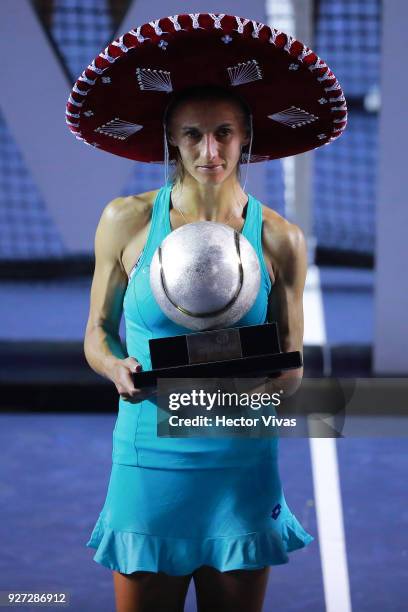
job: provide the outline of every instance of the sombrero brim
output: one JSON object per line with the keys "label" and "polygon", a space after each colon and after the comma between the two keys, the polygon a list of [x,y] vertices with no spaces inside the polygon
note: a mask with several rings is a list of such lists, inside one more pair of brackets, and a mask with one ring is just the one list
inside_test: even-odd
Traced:
{"label": "sombrero brim", "polygon": [[163,129],[163,113],[172,96],[183,89],[197,85],[219,85],[235,90],[247,102],[253,113],[253,142],[250,162],[264,161],[298,154],[327,144],[340,136],[347,124],[347,106],[341,87],[332,71],[313,51],[291,36],[256,21],[234,16],[201,13],[176,15],[150,22],[130,31],[112,43],[92,61],[75,83],[67,103],[66,121],[73,134],[84,142],[114,154],[142,162],[164,162]]}

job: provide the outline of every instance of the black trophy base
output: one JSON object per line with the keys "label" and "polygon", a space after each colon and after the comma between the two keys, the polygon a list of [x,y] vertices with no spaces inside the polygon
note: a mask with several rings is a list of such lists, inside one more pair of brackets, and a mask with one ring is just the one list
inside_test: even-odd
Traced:
{"label": "black trophy base", "polygon": [[302,367],[302,362],[301,353],[297,351],[292,352],[264,355],[218,362],[203,363],[172,367],[140,372],[132,375],[136,388],[141,388],[149,386],[155,386],[159,378],[225,378],[229,377],[236,378],[240,377],[245,378],[258,377],[262,378],[276,375],[282,371]]}
{"label": "black trophy base", "polygon": [[303,366],[302,357],[299,351],[281,353],[276,322],[267,324],[209,331],[149,340],[152,370],[132,374],[136,389],[156,385],[159,378],[222,378],[226,377],[237,378],[250,378],[275,376],[284,370],[294,369]]}

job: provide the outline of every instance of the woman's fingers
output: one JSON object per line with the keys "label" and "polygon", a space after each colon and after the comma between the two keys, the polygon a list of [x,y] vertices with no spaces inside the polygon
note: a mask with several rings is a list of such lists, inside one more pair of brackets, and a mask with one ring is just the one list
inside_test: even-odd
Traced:
{"label": "woman's fingers", "polygon": [[123,364],[129,367],[130,371],[134,373],[142,370],[142,367],[140,363],[133,357],[129,357],[123,360]]}
{"label": "woman's fingers", "polygon": [[120,363],[116,364],[116,368],[114,381],[118,392],[122,399],[133,403],[137,403],[155,394],[156,392],[156,387],[154,386],[143,388],[137,388],[134,384],[132,374],[142,371],[142,365],[133,357],[129,357],[120,361]]}

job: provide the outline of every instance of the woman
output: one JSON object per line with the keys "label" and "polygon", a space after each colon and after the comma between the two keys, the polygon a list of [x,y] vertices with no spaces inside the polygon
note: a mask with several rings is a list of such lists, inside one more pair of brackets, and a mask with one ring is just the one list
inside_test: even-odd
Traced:
{"label": "woman", "polygon": [[[113,463],[106,501],[87,545],[97,549],[94,560],[113,570],[116,603],[118,612],[146,610],[182,611],[189,583],[194,578],[199,612],[219,610],[252,612],[261,611],[270,565],[288,562],[287,554],[313,541],[287,507],[277,468],[277,439],[169,439],[156,436],[156,406],[148,392],[133,387],[131,373],[151,368],[148,339],[190,332],[167,319],[155,301],[148,282],[149,265],[154,252],[166,235],[183,224],[203,220],[226,223],[247,237],[258,254],[262,277],[260,289],[252,307],[236,326],[259,324],[270,318],[278,321],[283,351],[302,350],[303,325],[302,296],[306,272],[306,248],[301,230],[245,192],[239,181],[239,164],[248,145],[247,162],[251,161],[252,139],[263,158],[279,157],[286,150],[281,140],[271,145],[266,133],[263,145],[259,111],[219,80],[200,87],[200,54],[191,53],[191,71],[187,61],[182,71],[193,75],[176,90],[174,70],[181,49],[187,59],[192,49],[201,48],[206,36],[207,49],[221,40],[225,45],[235,42],[253,58],[231,66],[232,56],[225,60],[232,86],[247,86],[245,100],[251,100],[247,85],[266,78],[261,66],[263,47],[271,43],[252,44],[266,26],[236,17],[201,14],[176,16],[151,22],[116,41],[85,71],[73,90],[68,107],[68,121],[78,137],[88,141],[98,135],[94,143],[112,153],[157,162],[158,138],[145,113],[135,111],[137,100],[129,100],[126,120],[119,116],[107,121],[98,100],[118,100],[111,91],[103,97],[103,84],[126,87],[125,74],[137,72],[140,93],[153,83],[153,91],[173,91],[171,101],[148,98],[145,106],[164,123],[164,147],[160,158],[176,160],[176,174],[161,189],[112,201],[103,212],[95,238],[96,264],[91,293],[91,305],[85,340],[86,359],[94,370],[113,381],[120,395],[119,410],[113,437]],[[334,121],[330,112],[319,117],[295,105],[274,114],[278,137],[281,126],[300,127],[319,120],[329,141],[345,122]],[[175,52],[162,60],[166,65],[161,69],[140,67],[141,47],[148,38],[154,46],[148,49],[157,66],[157,49]],[[296,140],[289,129],[286,153],[318,147],[315,127]],[[299,42],[274,36],[273,52],[282,65],[294,66],[290,51]],[[304,61],[309,57],[323,81],[319,58],[301,46],[297,51]],[[335,94],[334,103],[342,96],[333,80],[324,84],[313,76],[320,97],[323,85]],[[122,310],[126,320],[126,352],[121,344],[118,331]],[[106,79],[96,87],[94,68]],[[208,53],[201,69],[212,64]],[[286,385],[286,376],[280,376],[279,386]],[[241,67],[253,71],[244,78]],[[121,133],[123,142],[112,143]]]}

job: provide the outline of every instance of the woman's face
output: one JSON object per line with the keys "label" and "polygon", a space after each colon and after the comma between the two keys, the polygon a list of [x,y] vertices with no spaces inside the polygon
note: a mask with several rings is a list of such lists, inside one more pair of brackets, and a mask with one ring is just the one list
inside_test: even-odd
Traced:
{"label": "woman's face", "polygon": [[173,146],[177,146],[186,172],[202,184],[213,183],[221,183],[234,172],[240,158],[242,145],[247,144],[249,139],[245,132],[244,119],[239,108],[230,101],[193,101],[183,103],[175,110],[169,126],[169,141]]}

